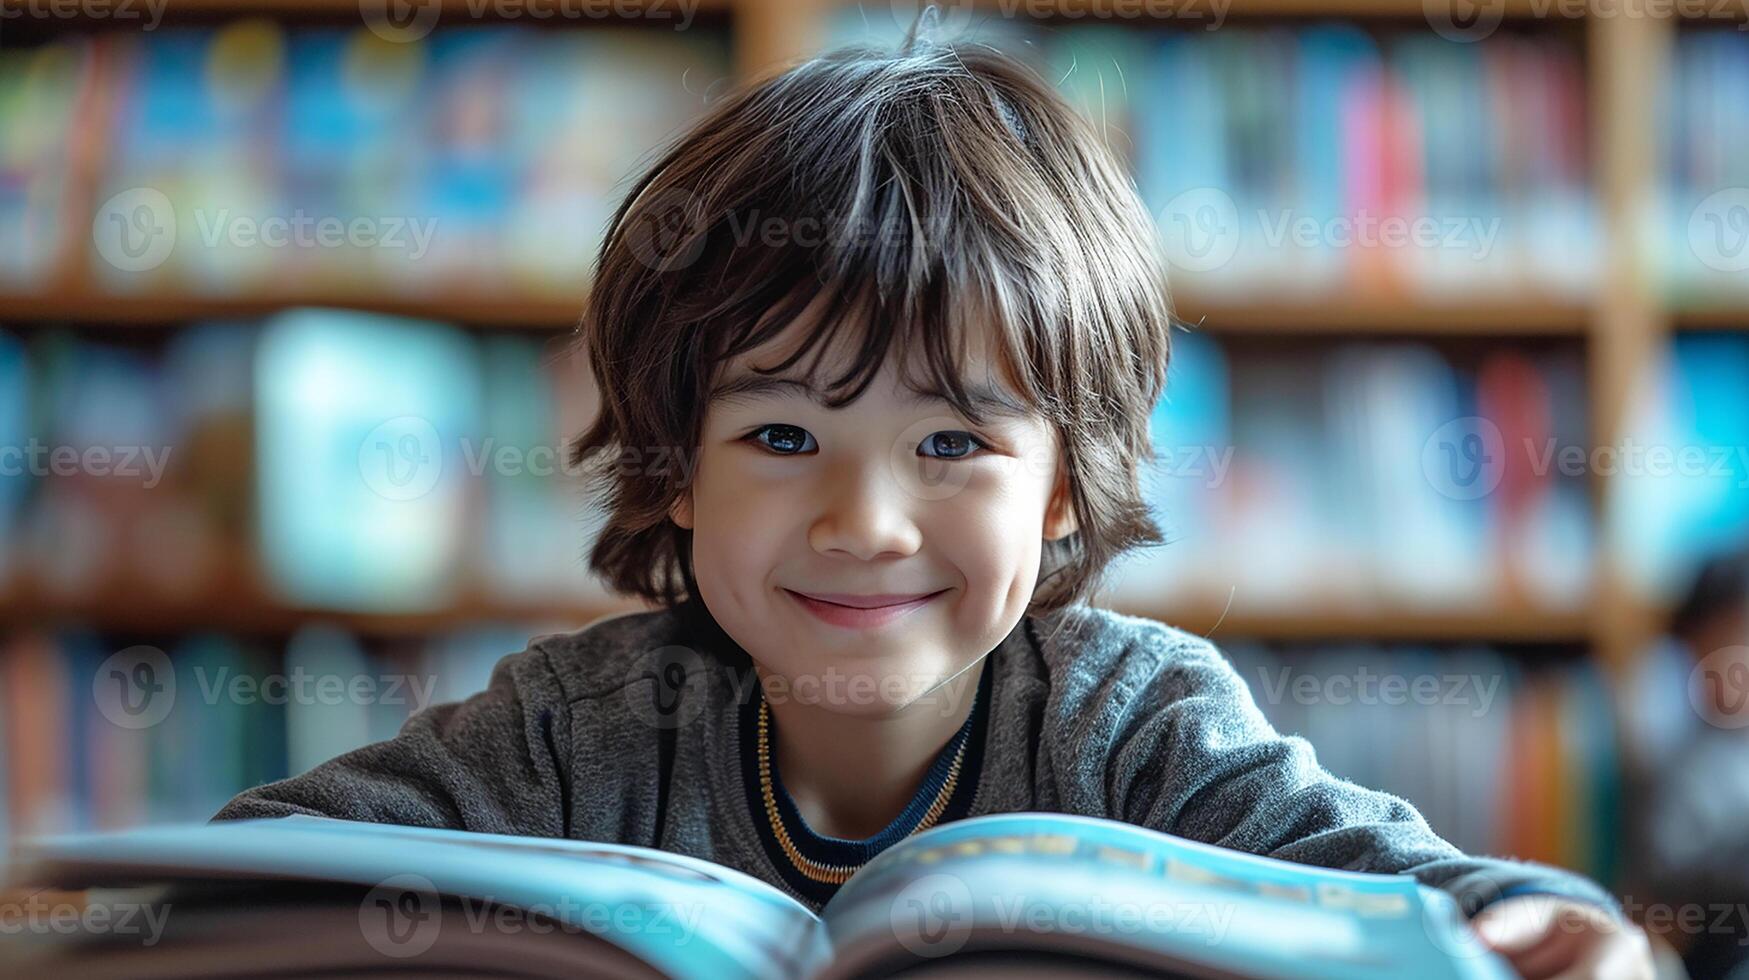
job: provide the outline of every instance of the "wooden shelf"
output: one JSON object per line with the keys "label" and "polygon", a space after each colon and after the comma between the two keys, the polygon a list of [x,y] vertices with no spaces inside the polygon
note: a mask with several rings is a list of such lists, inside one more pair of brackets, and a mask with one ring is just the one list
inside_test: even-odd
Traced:
{"label": "wooden shelf", "polygon": [[642,603],[598,590],[581,593],[575,600],[507,602],[466,587],[442,607],[428,611],[379,611],[308,606],[284,601],[264,579],[259,562],[246,547],[221,548],[203,581],[208,585],[174,596],[133,579],[114,576],[90,583],[82,596],[45,588],[43,583],[25,575],[0,584],[0,630],[77,626],[124,633],[175,634],[210,630],[248,634],[282,635],[313,622],[331,623],[368,635],[422,634],[484,623],[573,624],[578,628],[604,615],[646,607]]}
{"label": "wooden shelf", "polygon": [[1740,4],[1717,3],[1691,4],[1678,5],[1672,14],[1685,26],[1716,24],[1742,23],[1749,19],[1749,11]]}
{"label": "wooden shelf", "polygon": [[[576,300],[513,298],[496,299],[475,294],[435,298],[347,293],[253,294],[232,297],[150,294],[131,296],[106,295],[85,287],[58,294],[0,294],[0,323],[53,322],[165,326],[201,319],[258,317],[299,306],[335,307],[478,325],[568,330],[575,326],[584,304],[581,293]],[[1213,334],[1416,334],[1466,336],[1585,336],[1590,314],[1584,305],[1536,301],[1457,304],[1388,299],[1331,301],[1311,296],[1300,302],[1247,303],[1193,296],[1176,298],[1180,318]]]}
{"label": "wooden shelf", "polygon": [[[279,635],[314,622],[330,623],[368,636],[417,635],[488,623],[534,624],[551,623],[578,629],[603,616],[653,608],[637,600],[609,597],[578,603],[510,604],[474,599],[432,612],[366,612],[290,605],[258,596],[238,594],[187,601],[143,601],[137,596],[74,602],[44,601],[40,596],[0,600],[0,628],[76,625],[108,631],[171,634],[205,630]],[[1109,604],[1118,611],[1152,618],[1220,642],[1242,638],[1271,641],[1360,639],[1393,642],[1588,643],[1592,619],[1587,613],[1508,607],[1441,611],[1398,608],[1329,611],[1227,612],[1212,606],[1119,602]]]}
{"label": "wooden shelf", "polygon": [[0,600],[0,629],[19,629],[76,626],[120,633],[177,634],[211,630],[248,635],[285,635],[302,626],[318,623],[332,624],[368,636],[422,635],[489,623],[525,625],[555,624],[578,629],[603,616],[649,608],[635,601],[606,599],[596,602],[528,604],[507,604],[468,599],[441,610],[426,612],[377,612],[296,606],[259,598],[141,601],[137,597],[132,600],[60,602],[20,599]]}
{"label": "wooden shelf", "polygon": [[[1218,10],[1227,17],[1411,18],[1426,21],[1426,0],[1219,0],[1181,0],[1143,4],[1135,0],[1027,0],[1017,6],[1010,0],[974,0],[979,14],[1004,14],[1011,9],[1033,19],[1073,18],[1077,20],[1125,23],[1186,19],[1189,12]],[[632,3],[677,12],[675,0],[618,0],[613,4],[581,6],[574,0],[510,0],[500,3],[471,0],[425,0],[425,6],[436,5],[442,17],[473,16],[480,9],[480,21],[525,20],[534,24],[591,23],[639,19],[612,13]],[[361,9],[359,0],[164,0],[167,21],[180,16],[343,16],[358,19]],[[1580,3],[1539,3],[1534,0],[1505,0],[1489,6],[1507,20],[1573,20]],[[797,0],[690,0],[701,13],[733,12],[749,7],[794,5]],[[537,15],[540,11],[599,9],[610,11],[605,17]],[[18,11],[28,18],[33,6],[19,2]],[[5,7],[12,8],[16,0],[4,0]],[[849,0],[844,0],[843,7],[855,7]]]}
{"label": "wooden shelf", "polygon": [[1592,619],[1589,613],[1512,607],[1441,610],[1390,608],[1371,610],[1287,610],[1276,612],[1226,612],[1214,606],[1183,608],[1138,604],[1118,607],[1119,611],[1150,617],[1219,642],[1244,638],[1269,641],[1330,641],[1348,639],[1387,642],[1446,642],[1590,644],[1592,636]]}
{"label": "wooden shelf", "polygon": [[[1187,12],[1220,10],[1226,16],[1259,17],[1378,18],[1411,18],[1425,22],[1428,15],[1428,0],[1222,0],[1218,5],[1212,0],[1178,0],[1174,3],[1141,4],[1135,0],[1034,0],[1018,6],[1027,15],[1040,18],[1063,17],[1079,20],[1124,23],[1188,19]],[[1488,7],[1490,13],[1497,9],[1503,18],[1511,20],[1576,20],[1581,3],[1539,3],[1534,0],[1503,0]],[[1001,13],[1014,7],[1013,0],[975,0],[975,8],[982,12]]]}
{"label": "wooden shelf", "polygon": [[479,325],[569,330],[576,324],[584,303],[581,295],[574,301],[520,298],[496,299],[475,295],[449,297],[377,295],[351,293],[265,294],[208,297],[170,294],[106,295],[84,287],[57,294],[0,294],[0,323],[67,321],[71,323],[167,326],[200,319],[262,317],[290,308],[308,306],[333,307]]}
{"label": "wooden shelf", "polygon": [[[523,20],[533,24],[588,24],[639,21],[639,14],[623,15],[616,12],[633,5],[672,12],[676,17],[680,13],[676,0],[616,0],[612,3],[581,4],[576,0],[422,0],[419,9],[437,8],[440,17],[473,17],[480,9],[479,21]],[[173,21],[180,16],[198,16],[345,17],[363,24],[361,0],[162,0],[164,20]],[[729,12],[745,0],[688,0],[701,13]],[[17,14],[28,19],[37,5],[0,0],[0,5],[10,8],[17,6]],[[582,16],[583,11],[605,10],[601,16]],[[563,16],[562,11],[573,11],[573,16]],[[540,17],[541,11],[554,12]]]}
{"label": "wooden shelf", "polygon": [[1456,303],[1415,297],[1344,299],[1309,296],[1301,300],[1252,303],[1184,295],[1175,297],[1178,315],[1190,323],[1201,323],[1201,330],[1212,333],[1258,333],[1281,334],[1306,333],[1410,334],[1465,336],[1584,336],[1592,317],[1586,304],[1537,300],[1472,302]]}
{"label": "wooden shelf", "polygon": [[1749,298],[1733,302],[1699,303],[1688,305],[1678,305],[1671,310],[1672,328],[1679,330],[1700,330],[1749,331]]}

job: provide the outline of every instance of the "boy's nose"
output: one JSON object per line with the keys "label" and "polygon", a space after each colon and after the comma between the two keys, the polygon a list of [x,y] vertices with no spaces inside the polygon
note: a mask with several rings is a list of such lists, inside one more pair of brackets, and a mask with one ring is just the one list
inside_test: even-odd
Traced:
{"label": "boy's nose", "polygon": [[915,553],[921,545],[921,532],[909,512],[914,499],[883,469],[884,462],[854,468],[832,480],[824,504],[809,528],[809,544],[819,553],[854,557],[865,561],[883,557],[902,557]]}

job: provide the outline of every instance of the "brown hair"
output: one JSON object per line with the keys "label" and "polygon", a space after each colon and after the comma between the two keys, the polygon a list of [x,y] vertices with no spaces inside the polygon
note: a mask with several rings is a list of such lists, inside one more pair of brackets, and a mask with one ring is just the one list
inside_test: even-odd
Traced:
{"label": "brown hair", "polygon": [[[836,407],[854,400],[878,372],[892,346],[925,354],[934,388],[976,425],[983,421],[965,398],[954,356],[968,329],[995,329],[997,351],[1019,395],[1055,428],[1078,530],[1046,545],[1029,613],[1042,614],[1091,597],[1111,560],[1128,549],[1164,541],[1138,489],[1139,466],[1156,460],[1147,422],[1164,386],[1172,311],[1154,228],[1125,170],[1093,129],[1031,68],[985,44],[937,42],[915,27],[896,51],[847,46],[731,93],[674,142],[629,190],[607,230],[577,337],[602,393],[601,415],[568,449],[573,468],[699,443],[709,391],[720,363],[771,338],[813,302],[824,303],[814,334],[777,372],[787,368],[825,337],[849,329],[855,364],[826,387]],[[588,560],[615,590],[674,605],[696,594],[689,532],[668,518],[692,471],[621,465],[594,474],[609,513]]]}

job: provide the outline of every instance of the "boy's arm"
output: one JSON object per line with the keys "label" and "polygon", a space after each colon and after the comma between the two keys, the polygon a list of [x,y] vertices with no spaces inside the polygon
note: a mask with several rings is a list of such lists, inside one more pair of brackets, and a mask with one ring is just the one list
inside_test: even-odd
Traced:
{"label": "boy's arm", "polygon": [[533,642],[526,650],[498,661],[485,690],[463,701],[433,705],[409,718],[394,738],[352,750],[299,775],[243,791],[226,804],[212,820],[309,814],[362,821],[534,836],[565,837],[570,734],[566,703],[547,651]]}
{"label": "boy's arm", "polygon": [[1087,720],[1084,732],[1110,731],[1106,771],[1112,811],[1128,822],[1233,849],[1319,866],[1379,873],[1411,873],[1421,883],[1451,892],[1467,914],[1515,895],[1549,893],[1602,906],[1619,919],[1619,905],[1601,886],[1579,874],[1531,862],[1467,856],[1434,833],[1416,809],[1401,798],[1337,778],[1322,767],[1305,739],[1278,734],[1258,709],[1244,681],[1212,644],[1172,630],[1142,638],[1122,659],[1145,680],[1129,689],[1116,684],[1098,706],[1106,721]]}

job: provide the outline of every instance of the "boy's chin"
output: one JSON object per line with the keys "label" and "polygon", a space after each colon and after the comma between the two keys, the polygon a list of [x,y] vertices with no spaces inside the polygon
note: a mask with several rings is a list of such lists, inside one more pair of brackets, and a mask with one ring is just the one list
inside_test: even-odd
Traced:
{"label": "boy's chin", "polygon": [[766,694],[768,701],[786,700],[841,716],[874,719],[916,714],[962,715],[975,691],[956,681],[947,681],[953,671],[919,671],[899,665],[883,665],[877,660],[833,664],[830,668],[811,673],[790,674],[774,664],[766,664],[768,671],[800,680],[767,679]]}

